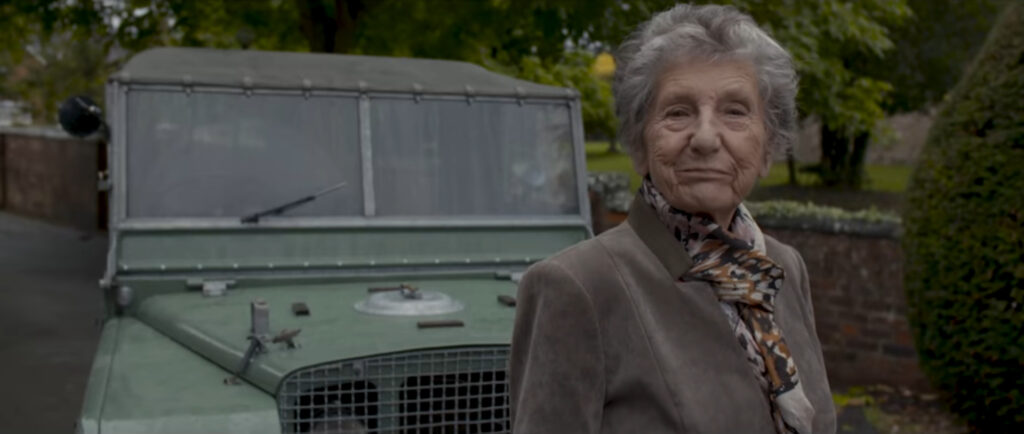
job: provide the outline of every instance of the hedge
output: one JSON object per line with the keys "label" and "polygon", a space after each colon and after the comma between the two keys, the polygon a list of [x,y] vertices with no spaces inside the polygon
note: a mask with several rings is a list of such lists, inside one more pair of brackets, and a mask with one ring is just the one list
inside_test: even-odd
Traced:
{"label": "hedge", "polygon": [[852,234],[877,237],[898,238],[902,232],[900,216],[874,208],[852,211],[839,208],[819,205],[809,202],[805,203],[781,200],[770,200],[772,201],[744,202],[746,206],[760,226],[769,228],[807,230],[819,232]]}
{"label": "hedge", "polygon": [[929,133],[922,158],[912,178],[904,218],[905,284],[908,301],[908,312],[923,370],[947,399],[949,406],[977,432],[1020,432],[1024,425],[1024,3],[1011,2],[970,68],[945,103]]}

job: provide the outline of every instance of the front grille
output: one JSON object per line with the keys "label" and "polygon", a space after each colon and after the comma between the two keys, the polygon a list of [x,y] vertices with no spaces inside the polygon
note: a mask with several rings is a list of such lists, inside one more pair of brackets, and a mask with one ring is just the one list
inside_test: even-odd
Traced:
{"label": "front grille", "polygon": [[336,362],[296,371],[284,379],[278,393],[278,407],[283,433],[399,433],[403,434],[440,433],[505,433],[510,432],[507,370],[508,346],[417,351]]}

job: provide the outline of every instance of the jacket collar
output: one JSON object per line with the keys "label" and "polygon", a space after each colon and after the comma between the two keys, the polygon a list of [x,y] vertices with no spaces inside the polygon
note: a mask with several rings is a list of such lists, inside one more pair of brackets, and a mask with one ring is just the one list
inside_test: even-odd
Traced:
{"label": "jacket collar", "polygon": [[636,194],[628,214],[627,221],[631,228],[665,268],[673,278],[679,278],[692,267],[692,261],[684,246],[673,235],[668,228],[657,216],[654,209],[642,198],[640,194]]}

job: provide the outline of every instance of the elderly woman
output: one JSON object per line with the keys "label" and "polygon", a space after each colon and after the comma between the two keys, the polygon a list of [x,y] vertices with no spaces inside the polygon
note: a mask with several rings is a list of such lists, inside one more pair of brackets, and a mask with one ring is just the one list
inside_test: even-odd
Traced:
{"label": "elderly woman", "polygon": [[629,149],[635,168],[645,178],[625,223],[531,267],[521,280],[510,364],[514,433],[834,433],[835,414],[814,322],[806,268],[798,252],[763,234],[741,202],[769,167],[773,152],[788,145],[794,136],[796,77],[789,54],[745,15],[730,7],[680,5],[654,16],[627,39],[618,51],[615,90],[623,144]]}

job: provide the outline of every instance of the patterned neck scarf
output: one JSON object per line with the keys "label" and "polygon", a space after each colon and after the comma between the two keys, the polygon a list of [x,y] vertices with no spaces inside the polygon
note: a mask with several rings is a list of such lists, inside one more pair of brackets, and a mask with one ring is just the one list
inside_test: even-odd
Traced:
{"label": "patterned neck scarf", "polygon": [[736,211],[728,231],[716,224],[710,216],[692,214],[672,207],[654,186],[649,177],[644,180],[639,193],[655,210],[660,220],[668,226],[677,240],[683,243],[694,265],[680,280],[697,280],[709,283],[720,301],[736,306],[744,327],[739,327],[736,333],[742,347],[756,355],[748,358],[767,392],[772,409],[772,414],[777,433],[810,433],[814,410],[805,395],[798,379],[796,367],[782,333],[774,319],[774,303],[784,279],[784,270],[767,257],[763,235],[745,207],[741,204]]}

